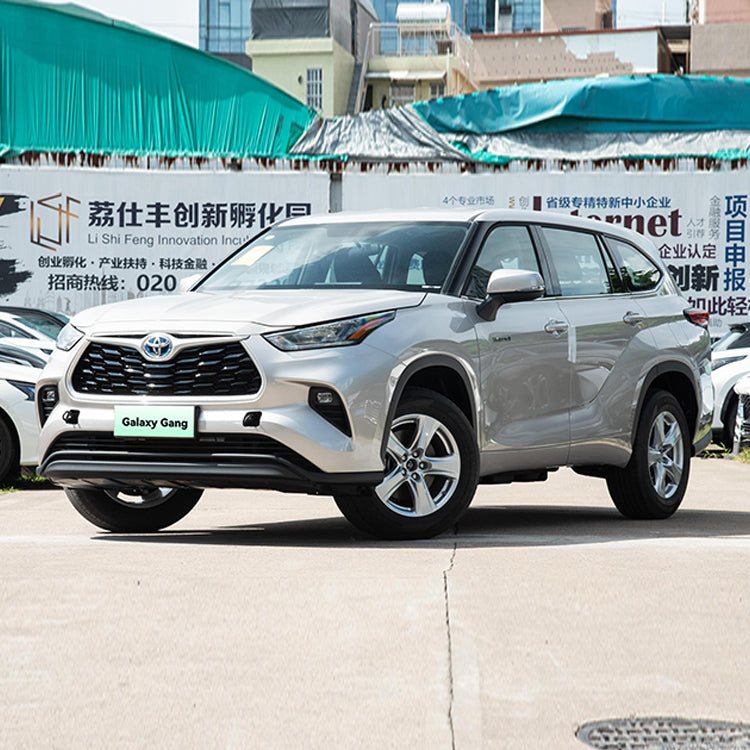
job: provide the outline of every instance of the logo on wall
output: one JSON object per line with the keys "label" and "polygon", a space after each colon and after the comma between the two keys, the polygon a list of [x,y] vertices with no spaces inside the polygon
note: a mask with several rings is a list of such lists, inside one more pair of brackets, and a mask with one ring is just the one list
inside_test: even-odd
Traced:
{"label": "logo on wall", "polygon": [[[80,205],[81,201],[70,196],[63,197],[62,193],[58,193],[35,201],[30,201],[30,239],[32,243],[49,250],[56,251],[70,242],[70,231],[71,219],[79,218],[78,214],[73,213],[72,204]],[[63,237],[63,216],[64,220],[64,240]]]}

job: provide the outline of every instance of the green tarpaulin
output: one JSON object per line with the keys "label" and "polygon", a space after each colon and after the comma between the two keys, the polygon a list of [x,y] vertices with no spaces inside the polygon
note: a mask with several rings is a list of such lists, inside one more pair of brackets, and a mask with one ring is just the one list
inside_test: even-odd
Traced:
{"label": "green tarpaulin", "polygon": [[104,155],[230,158],[287,156],[292,146],[316,116],[314,112],[276,87],[244,69],[203,52],[74,5],[50,5],[30,0],[0,0],[0,157],[11,157],[27,152],[83,153]]}
{"label": "green tarpaulin", "polygon": [[415,104],[415,108],[422,118],[438,132],[483,135],[523,130],[527,133],[610,132],[660,132],[750,129],[750,80],[699,76],[646,75],[573,79],[519,85]]}

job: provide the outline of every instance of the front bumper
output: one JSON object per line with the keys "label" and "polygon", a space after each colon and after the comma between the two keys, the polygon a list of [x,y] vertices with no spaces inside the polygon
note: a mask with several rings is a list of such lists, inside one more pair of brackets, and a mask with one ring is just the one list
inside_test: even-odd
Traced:
{"label": "front bumper", "polygon": [[[288,353],[278,351],[259,336],[252,336],[242,342],[262,373],[262,388],[252,396],[202,397],[172,397],[92,395],[75,392],[69,379],[84,343],[75,354],[54,356],[38,385],[55,384],[61,397],[41,430],[39,474],[65,486],[139,487],[166,486],[262,488],[329,495],[345,486],[374,485],[383,479],[381,448],[396,358],[366,344],[344,349]],[[114,438],[114,409],[121,404],[153,406],[191,405],[197,408],[196,438]],[[347,433],[311,407],[309,399],[312,388],[329,388],[339,394],[350,428]],[[259,416],[257,423],[244,423],[249,411]],[[77,412],[75,425],[65,421],[71,411]]]}
{"label": "front bumper", "polygon": [[221,460],[197,461],[182,457],[178,460],[145,460],[141,458],[123,457],[119,460],[107,460],[104,473],[100,456],[92,460],[70,452],[58,451],[50,453],[38,470],[39,474],[64,487],[97,487],[111,489],[169,487],[269,489],[310,494],[333,495],[339,493],[354,494],[361,487],[374,485],[382,481],[383,472],[359,473],[325,473],[312,469],[303,468],[277,456],[260,454],[246,457],[242,463]]}
{"label": "front bumper", "polygon": [[278,442],[261,435],[198,435],[195,439],[169,438],[118,438],[111,433],[78,431],[61,435],[53,442],[38,470],[39,474],[65,487],[144,488],[170,486],[177,487],[273,489],[312,494],[335,494],[347,487],[347,494],[359,486],[376,484],[382,480],[383,472],[352,472],[326,473],[299,454]]}

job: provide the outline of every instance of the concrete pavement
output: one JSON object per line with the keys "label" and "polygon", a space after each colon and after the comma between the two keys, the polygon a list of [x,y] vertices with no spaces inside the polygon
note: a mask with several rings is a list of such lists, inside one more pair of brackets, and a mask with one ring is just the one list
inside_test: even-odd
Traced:
{"label": "concrete pavement", "polygon": [[0,496],[0,748],[80,747],[207,748],[585,748],[575,737],[576,726],[595,719],[655,715],[750,721],[750,581],[750,466],[714,459],[693,461],[689,494],[676,516],[666,522],[632,522],[621,519],[609,501],[603,482],[561,470],[540,484],[483,487],[457,533],[416,543],[382,543],[362,538],[339,516],[331,499],[260,492],[208,491],[190,516],[164,533],[129,537],[100,533],[77,515],[59,490],[25,490]]}

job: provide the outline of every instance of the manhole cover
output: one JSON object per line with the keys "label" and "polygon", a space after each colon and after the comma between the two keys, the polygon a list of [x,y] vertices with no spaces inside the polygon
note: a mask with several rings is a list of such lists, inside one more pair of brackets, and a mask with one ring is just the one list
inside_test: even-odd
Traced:
{"label": "manhole cover", "polygon": [[600,750],[750,750],[750,725],[716,721],[695,720],[676,718],[629,718],[592,722],[584,725],[578,729],[576,735],[582,742]]}

